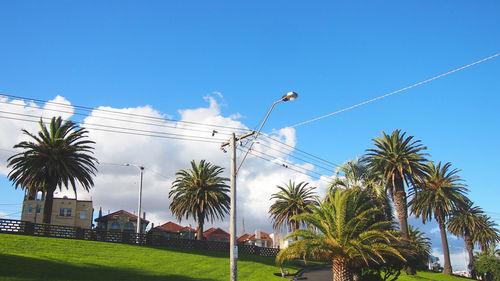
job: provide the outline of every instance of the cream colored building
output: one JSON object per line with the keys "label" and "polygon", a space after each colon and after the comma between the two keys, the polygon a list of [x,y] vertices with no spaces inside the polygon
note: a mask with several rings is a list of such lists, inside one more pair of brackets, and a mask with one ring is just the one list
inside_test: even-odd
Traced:
{"label": "cream colored building", "polygon": [[[55,225],[72,226],[90,229],[92,225],[93,211],[93,205],[91,201],[71,199],[66,197],[60,198],[54,198],[51,219],[51,224]],[[29,199],[25,198],[23,205],[21,220],[30,222],[43,223],[43,210],[45,202],[44,198],[36,199]]]}

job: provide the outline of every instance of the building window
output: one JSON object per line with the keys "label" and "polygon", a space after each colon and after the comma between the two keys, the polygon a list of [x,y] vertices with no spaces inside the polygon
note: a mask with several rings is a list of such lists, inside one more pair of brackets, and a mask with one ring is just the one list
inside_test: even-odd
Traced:
{"label": "building window", "polygon": [[223,242],[228,242],[228,239],[226,238],[221,238],[220,241]]}
{"label": "building window", "polygon": [[119,229],[118,230],[120,229],[120,225],[119,223],[115,221],[115,223],[114,221],[111,225],[111,229],[115,230]]}
{"label": "building window", "polygon": [[66,211],[66,216],[70,217],[71,215],[72,217],[72,209],[71,208],[67,208]]}
{"label": "building window", "polygon": [[36,209],[36,213],[40,213],[41,211],[41,205],[38,205],[37,203]]}
{"label": "building window", "polygon": [[131,222],[127,222],[124,226],[124,230],[134,230],[134,226]]}
{"label": "building window", "polygon": [[28,212],[30,215],[33,211],[33,206],[31,203],[28,207]]}
{"label": "building window", "polygon": [[210,239],[208,240],[213,241],[217,241],[216,237],[210,237]]}
{"label": "building window", "polygon": [[80,211],[80,219],[86,219],[86,211]]}
{"label": "building window", "polygon": [[60,216],[64,216],[65,212],[65,209],[64,208],[60,208],[59,215]]}

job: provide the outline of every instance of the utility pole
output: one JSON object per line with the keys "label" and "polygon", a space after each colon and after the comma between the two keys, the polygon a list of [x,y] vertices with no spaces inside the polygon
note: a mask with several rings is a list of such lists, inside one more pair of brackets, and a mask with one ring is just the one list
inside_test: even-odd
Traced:
{"label": "utility pole", "polygon": [[243,134],[243,135],[236,137],[233,132],[229,142],[226,142],[221,145],[221,149],[222,148],[230,144],[231,155],[231,159],[230,196],[231,201],[230,218],[230,279],[232,281],[237,281],[237,269],[238,249],[236,241],[236,178],[237,174],[236,165],[236,141],[240,141],[245,138],[253,135],[255,132],[253,129],[251,132]]}
{"label": "utility pole", "polygon": [[140,172],[140,182],[138,206],[138,211],[137,218],[138,216],[137,223],[137,234],[139,234],[142,232],[141,227],[141,213],[142,197],[142,193],[143,175],[144,168],[143,166],[139,166]]}
{"label": "utility pole", "polygon": [[[294,92],[288,92],[287,94],[283,95],[281,99],[274,102],[268,112],[256,134],[254,130],[245,134],[235,137],[235,134],[233,133],[229,142],[225,142],[221,144],[221,150],[225,151],[222,147],[229,145],[231,146],[231,190],[230,233],[230,268],[231,266],[230,275],[230,281],[237,281],[237,266],[238,250],[236,242],[236,178],[239,170],[242,166],[251,149],[270,114],[276,104],[285,101],[294,101],[298,96],[298,94]],[[254,135],[253,140],[246,152],[237,169],[236,167],[236,141],[240,141],[245,138]]]}

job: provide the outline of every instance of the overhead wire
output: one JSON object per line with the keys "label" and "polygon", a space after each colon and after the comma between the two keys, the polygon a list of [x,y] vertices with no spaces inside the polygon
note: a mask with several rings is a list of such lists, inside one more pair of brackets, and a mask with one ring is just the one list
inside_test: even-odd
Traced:
{"label": "overhead wire", "polygon": [[[124,131],[119,131],[108,129],[96,128],[92,128],[92,130],[104,131],[105,132],[118,133],[139,136],[146,136],[158,138],[172,139],[181,140],[193,141],[211,143],[220,143],[223,139],[212,139],[199,137],[195,136],[185,135],[173,136],[163,135],[149,134],[132,132]],[[13,120],[29,122],[37,123],[40,121],[34,120],[30,120],[19,118],[3,116],[0,116],[0,118]],[[126,128],[123,130],[135,130],[131,129]],[[44,124],[48,124],[48,122],[43,122]]]}
{"label": "overhead wire", "polygon": [[417,83],[411,85],[384,95],[368,100],[354,105],[331,113],[305,121],[289,126],[287,127],[293,128],[313,122],[322,119],[353,109],[372,102],[385,98],[404,91],[427,83],[437,79],[465,69],[494,58],[500,56],[500,52],[493,55],[474,62],[447,72]]}
{"label": "overhead wire", "polygon": [[[213,138],[209,139],[198,136],[171,133],[121,127],[108,125],[77,122],[74,123],[83,124],[89,129],[107,132],[133,135],[165,138],[192,141],[197,141],[213,143],[218,143],[225,140],[219,139]],[[144,115],[112,111],[110,110],[98,109],[82,106],[30,98],[10,95],[0,94],[2,96],[18,99],[22,99],[23,101],[44,102],[47,104],[62,106],[73,110],[78,109],[89,111],[94,110],[114,114],[118,114],[121,116],[134,116],[151,119],[159,121],[182,121],[181,123],[185,123],[206,126],[210,126],[210,124],[206,124],[194,122],[186,122],[179,120],[167,119]],[[169,126],[165,124],[157,124],[137,121],[135,120],[128,120],[106,116],[93,116],[96,117],[111,120],[144,125],[166,127],[177,130],[184,130],[195,131],[214,134],[228,135],[230,134],[224,134],[222,130],[218,129],[218,131],[212,130],[212,132],[203,130],[199,130],[195,128],[185,128],[177,126]],[[39,107],[31,103],[21,104],[4,101],[0,101],[9,105],[28,107],[32,107],[44,111],[44,110],[83,116],[90,116],[90,115],[72,111],[65,111],[60,109],[54,108]],[[266,137],[287,149],[291,151],[295,150],[303,154],[308,158],[323,161],[321,162],[331,164],[333,163],[323,159],[279,141],[272,137],[265,135]],[[15,115],[21,115],[34,118],[39,118],[39,116],[25,114],[21,114],[14,112],[0,111],[0,113]],[[0,118],[30,122],[38,122],[38,121],[2,116]],[[229,128],[241,130],[245,130],[244,128],[240,128],[225,126],[215,125],[215,127]],[[330,169],[325,167],[321,164],[315,163],[310,163],[315,166],[330,171]],[[309,162],[301,157],[293,155],[289,156],[304,162]],[[272,147],[264,144],[262,145],[274,150],[280,151]]]}
{"label": "overhead wire", "polygon": [[[214,130],[210,131],[211,130],[202,130],[195,128],[183,127],[165,124],[160,124],[144,122],[134,120],[117,118],[106,116],[91,116],[97,118],[102,118],[108,120],[118,121],[123,122],[144,125],[160,127],[165,127],[175,129],[193,131],[203,132],[205,133],[212,134]],[[11,103],[3,101],[0,101],[0,103],[4,103],[13,106],[31,107],[40,110],[52,111],[60,113],[64,113],[73,115],[77,115],[81,116],[90,117],[90,115],[77,112],[65,111],[59,109],[49,108],[44,108],[36,107],[32,105],[28,105],[26,106],[21,104]],[[218,129],[217,133],[225,135],[231,135],[228,133],[221,133],[228,131]],[[155,121],[158,122],[160,121]]]}
{"label": "overhead wire", "polygon": [[291,151],[297,151],[305,155],[304,157],[306,157],[312,159],[318,160],[326,164],[336,167],[341,166],[338,164],[330,161],[310,153],[298,148],[285,143],[267,134],[263,133],[261,133],[261,135],[273,141],[274,142],[278,143],[283,146],[286,147]]}
{"label": "overhead wire", "polygon": [[[101,131],[126,134],[130,132],[127,131],[134,131],[133,135],[149,136],[154,137],[163,137],[155,134],[168,135],[172,139],[177,139],[195,141],[200,141],[192,139],[199,136],[194,136],[162,132],[138,129],[134,129],[115,126],[99,124],[85,123],[86,128]],[[103,117],[101,118],[113,120],[145,125],[162,126],[162,125],[142,122],[130,120],[126,120],[110,117]],[[47,110],[71,114],[78,114],[87,116],[83,114],[60,110],[52,108],[43,108],[35,107],[36,109],[43,110]],[[296,150],[305,154],[308,158],[319,159],[323,162],[328,163],[329,161],[325,160],[299,149]],[[198,131],[206,133],[214,133],[212,132],[187,128],[175,127],[171,127],[169,128],[183,130]],[[283,145],[287,148],[293,150],[293,147],[286,144],[266,135],[267,137],[280,145]],[[38,118],[38,116],[16,113],[14,112],[0,111],[0,113],[28,116],[34,118]],[[205,139],[208,142],[221,142],[225,140],[221,139],[215,139],[213,138],[209,140]],[[321,165],[322,164],[313,163],[313,165],[329,170]],[[299,157],[292,155],[292,157],[305,162],[307,161]],[[53,102],[56,104],[70,107],[70,105]],[[23,104],[7,103],[11,105],[24,106]],[[13,118],[9,118],[14,120],[29,121]],[[106,128],[108,129],[94,128],[97,126]],[[83,122],[76,122],[74,123],[84,124]],[[229,134],[220,133],[224,136]],[[27,104],[29,106],[35,106]],[[31,119],[30,122],[34,122]]]}
{"label": "overhead wire", "polygon": [[[294,168],[294,166],[289,166],[285,168],[300,174],[305,175],[314,179],[322,181],[328,184],[331,182],[324,179],[322,178],[327,176],[321,175],[322,176],[311,175],[307,173]],[[254,157],[259,158],[266,161],[281,167],[284,168],[282,164],[278,163],[277,163],[276,159],[279,162],[279,159],[266,158],[266,157],[259,155],[258,155],[252,151],[251,152],[250,150],[249,155]],[[239,150],[242,151],[244,150]]]}
{"label": "overhead wire", "polygon": [[[31,98],[12,95],[4,94],[0,94],[0,97],[3,96],[14,99],[18,99],[31,101],[62,106],[71,108],[75,108],[81,110],[91,112],[101,112],[125,116],[161,121],[166,121],[171,122],[182,123],[200,126],[210,127],[210,128],[214,127],[223,128],[241,131],[246,131],[246,128],[226,126],[213,124],[182,120],[179,120],[168,118],[152,116],[140,114],[109,110],[100,108],[94,108],[85,106],[69,104],[51,101]],[[48,110],[54,110],[49,108]]]}

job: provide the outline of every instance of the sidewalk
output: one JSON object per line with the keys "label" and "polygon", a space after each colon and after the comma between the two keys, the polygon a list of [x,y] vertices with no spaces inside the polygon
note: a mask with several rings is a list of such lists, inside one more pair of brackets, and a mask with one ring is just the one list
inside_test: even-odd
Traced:
{"label": "sidewalk", "polygon": [[333,278],[332,268],[330,264],[327,266],[307,267],[297,276],[292,280],[301,280],[320,281],[331,281]]}

